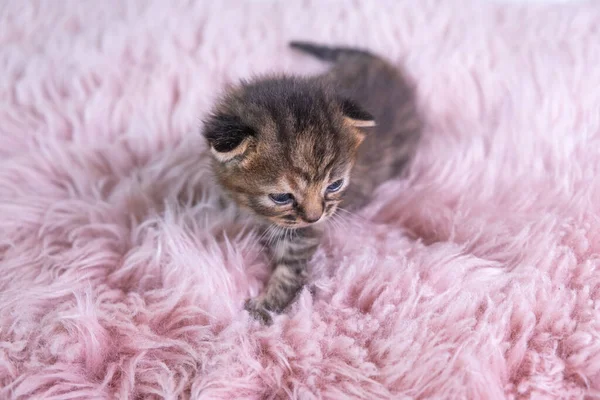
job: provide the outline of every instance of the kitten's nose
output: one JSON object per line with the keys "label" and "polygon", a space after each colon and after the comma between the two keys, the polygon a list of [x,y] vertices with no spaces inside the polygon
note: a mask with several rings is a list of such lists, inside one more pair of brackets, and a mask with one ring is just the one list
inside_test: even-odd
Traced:
{"label": "kitten's nose", "polygon": [[320,214],[308,215],[306,215],[304,219],[306,223],[314,223],[320,220],[322,213],[318,213]]}
{"label": "kitten's nose", "polygon": [[302,206],[303,210],[302,216],[304,221],[308,223],[314,223],[320,220],[323,214],[324,208],[323,200],[320,193],[320,189],[317,185],[313,187],[309,187],[305,194]]}
{"label": "kitten's nose", "polygon": [[320,202],[315,204],[309,205],[304,208],[303,218],[305,222],[310,223],[314,223],[320,220],[320,219],[323,214],[323,208]]}

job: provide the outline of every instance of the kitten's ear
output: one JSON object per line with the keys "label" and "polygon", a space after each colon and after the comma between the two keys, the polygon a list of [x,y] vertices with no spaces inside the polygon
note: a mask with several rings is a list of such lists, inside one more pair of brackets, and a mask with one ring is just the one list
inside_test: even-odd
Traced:
{"label": "kitten's ear", "polygon": [[345,98],[340,98],[340,103],[342,111],[347,121],[351,125],[358,128],[371,127],[377,126],[374,117],[369,113],[360,107],[357,103],[352,100]]}
{"label": "kitten's ear", "polygon": [[218,114],[210,117],[205,123],[203,133],[209,144],[212,152],[216,159],[222,162],[227,162],[246,153],[249,145],[257,133],[250,127],[245,124],[239,117],[225,114]]}

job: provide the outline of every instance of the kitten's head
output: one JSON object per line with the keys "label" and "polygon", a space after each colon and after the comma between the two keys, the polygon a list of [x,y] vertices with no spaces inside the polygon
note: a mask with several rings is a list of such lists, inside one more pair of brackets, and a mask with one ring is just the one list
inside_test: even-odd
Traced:
{"label": "kitten's head", "polygon": [[299,228],[324,220],[335,212],[349,183],[351,170],[357,150],[365,135],[364,127],[374,126],[373,117],[350,100],[337,96],[326,86],[314,80],[282,77],[243,83],[229,92],[215,108],[205,122],[204,133],[214,158],[214,170],[220,183],[239,205],[280,226]]}

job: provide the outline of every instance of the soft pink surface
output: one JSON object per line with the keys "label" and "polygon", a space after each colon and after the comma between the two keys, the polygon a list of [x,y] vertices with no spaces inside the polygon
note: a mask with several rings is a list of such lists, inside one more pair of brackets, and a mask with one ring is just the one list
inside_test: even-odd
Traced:
{"label": "soft pink surface", "polygon": [[[235,1],[6,1],[0,7],[0,399],[179,398],[228,399],[298,398],[309,399],[466,398],[470,399],[589,398],[600,395],[600,39],[600,7],[594,3],[527,7],[439,1],[399,2]],[[257,236],[228,210],[218,211],[214,189],[208,182],[198,133],[199,121],[224,83],[268,71],[317,72],[324,66],[284,47],[290,38],[366,46],[404,65],[417,84],[420,104],[428,120],[427,134],[410,178],[384,185],[370,206],[339,230],[333,229],[314,260],[316,297],[305,291],[288,315],[278,317],[271,328],[262,327],[241,310],[244,299],[259,292],[269,268],[257,245]]]}

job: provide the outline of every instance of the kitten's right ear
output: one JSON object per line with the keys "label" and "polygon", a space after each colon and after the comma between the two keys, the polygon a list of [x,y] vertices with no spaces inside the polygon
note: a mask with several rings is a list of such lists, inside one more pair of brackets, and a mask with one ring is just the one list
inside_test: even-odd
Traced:
{"label": "kitten's right ear", "polygon": [[373,127],[376,126],[376,123],[373,116],[368,112],[366,111],[354,101],[347,98],[340,98],[339,100],[342,111],[347,121],[353,126],[359,128]]}
{"label": "kitten's right ear", "polygon": [[205,123],[203,133],[211,148],[211,151],[217,160],[221,162],[227,162],[233,160],[234,158],[243,156],[247,150],[256,133],[252,128],[248,126],[237,116],[222,114],[217,114],[210,117]]}

